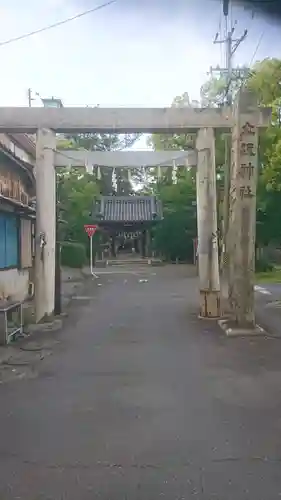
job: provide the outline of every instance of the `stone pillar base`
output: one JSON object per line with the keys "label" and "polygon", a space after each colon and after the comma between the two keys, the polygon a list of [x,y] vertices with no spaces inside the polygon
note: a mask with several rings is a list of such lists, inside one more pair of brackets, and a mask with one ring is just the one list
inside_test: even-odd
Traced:
{"label": "stone pillar base", "polygon": [[221,317],[221,302],[220,291],[204,290],[200,290],[200,312],[199,317],[209,319],[217,319]]}
{"label": "stone pillar base", "polygon": [[108,263],[108,261],[104,259],[105,260],[97,260],[95,266],[97,268],[103,268],[107,267]]}
{"label": "stone pillar base", "polygon": [[253,323],[247,325],[241,326],[235,323],[233,320],[229,319],[222,319],[217,322],[226,335],[230,337],[241,336],[247,336],[266,335],[266,333],[264,329],[258,325],[256,324],[251,324]]}

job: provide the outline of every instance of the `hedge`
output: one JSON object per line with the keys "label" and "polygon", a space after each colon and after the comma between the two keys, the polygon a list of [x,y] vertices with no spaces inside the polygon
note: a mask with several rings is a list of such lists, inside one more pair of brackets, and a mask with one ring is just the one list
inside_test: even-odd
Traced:
{"label": "hedge", "polygon": [[272,272],[274,268],[274,266],[270,261],[265,258],[261,257],[261,258],[256,259],[255,266],[255,271],[260,273],[265,272]]}
{"label": "hedge", "polygon": [[81,268],[85,265],[86,261],[86,252],[85,247],[82,243],[68,242],[63,242],[61,245],[61,265],[73,268]]}

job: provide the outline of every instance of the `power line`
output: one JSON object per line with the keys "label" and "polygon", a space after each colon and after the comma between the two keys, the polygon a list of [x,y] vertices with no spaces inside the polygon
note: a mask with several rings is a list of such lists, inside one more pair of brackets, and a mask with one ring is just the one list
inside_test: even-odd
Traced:
{"label": "power line", "polygon": [[[215,69],[211,68],[211,73],[217,73],[225,78],[225,85],[224,94],[222,98],[222,105],[226,103],[231,106],[233,99],[231,85],[233,81],[236,81],[244,77],[244,75],[248,73],[248,70],[233,67],[233,57],[237,49],[247,36],[249,30],[245,30],[240,38],[234,39],[235,28],[238,21],[232,22],[232,6],[229,0],[222,0],[222,8],[225,21],[225,27],[224,38],[219,38],[217,34],[213,42],[215,44],[219,44],[225,47],[225,63],[223,69],[218,65]],[[228,249],[229,215],[229,203],[231,160],[231,138],[228,136],[225,137],[225,154],[224,177],[223,221],[222,228],[223,240],[223,244],[221,256],[221,267],[224,273],[225,272],[228,253]]]}
{"label": "power line", "polygon": [[[263,31],[260,36],[257,43],[251,59],[249,65],[249,71],[247,75],[245,75],[249,77],[253,75],[253,70],[252,72],[251,67],[253,63],[260,46],[264,36],[265,32]],[[239,86],[239,90],[244,86],[246,82],[246,78],[242,78],[244,79],[241,79],[241,85]]]}
{"label": "power line", "polygon": [[55,23],[22,35],[12,38],[2,42],[0,42],[0,47],[3,46],[7,45],[11,43],[25,39],[32,36],[46,31],[63,25],[70,22],[87,15],[93,13],[106,7],[114,3],[118,0],[111,0],[107,2],[100,5],[96,7],[80,13],[76,15]]}
{"label": "power line", "polygon": [[218,39],[218,33],[217,33],[213,43],[223,45],[225,46],[225,67],[223,68],[219,67],[215,68],[211,68],[211,73],[215,72],[226,77],[226,82],[225,97],[227,100],[228,104],[231,104],[232,97],[231,88],[231,84],[233,80],[236,80],[242,78],[245,71],[238,68],[233,68],[232,63],[233,56],[240,45],[245,39],[248,33],[248,30],[244,30],[244,32],[240,38],[236,39],[233,38],[234,33],[237,22],[229,25],[228,21],[230,4],[230,0],[223,0],[223,12],[225,19],[225,39]]}
{"label": "power line", "polygon": [[257,53],[260,46],[265,33],[264,31],[263,31],[260,36],[255,49],[253,55],[251,59],[249,67],[250,66],[251,66]]}

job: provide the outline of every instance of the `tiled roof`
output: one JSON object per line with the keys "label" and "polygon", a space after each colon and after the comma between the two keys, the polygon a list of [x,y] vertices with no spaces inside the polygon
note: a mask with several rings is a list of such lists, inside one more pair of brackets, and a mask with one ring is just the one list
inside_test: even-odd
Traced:
{"label": "tiled roof", "polygon": [[105,222],[134,222],[151,221],[159,219],[162,217],[162,209],[161,204],[155,197],[145,196],[123,196],[119,197],[115,196],[103,196],[100,200],[96,202],[94,209],[94,216],[95,218]]}

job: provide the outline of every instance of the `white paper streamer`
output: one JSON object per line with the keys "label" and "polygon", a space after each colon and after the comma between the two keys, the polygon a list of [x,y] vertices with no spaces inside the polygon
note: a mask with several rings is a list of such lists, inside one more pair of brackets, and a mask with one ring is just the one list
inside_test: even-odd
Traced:
{"label": "white paper streamer", "polygon": [[88,162],[86,162],[85,165],[86,172],[89,174],[93,174],[93,165],[92,165]]}
{"label": "white paper streamer", "polygon": [[101,167],[97,166],[97,179],[100,180],[101,178],[101,173],[100,168]]}
{"label": "white paper streamer", "polygon": [[177,182],[177,169],[175,160],[173,161],[172,174],[172,181],[175,185]]}
{"label": "white paper streamer", "polygon": [[159,183],[161,179],[161,167],[162,166],[158,165],[157,170],[157,179]]}
{"label": "white paper streamer", "polygon": [[112,185],[115,190],[117,190],[117,179],[116,175],[115,168],[113,169],[112,178]]}

